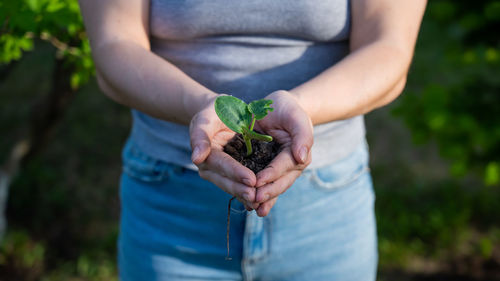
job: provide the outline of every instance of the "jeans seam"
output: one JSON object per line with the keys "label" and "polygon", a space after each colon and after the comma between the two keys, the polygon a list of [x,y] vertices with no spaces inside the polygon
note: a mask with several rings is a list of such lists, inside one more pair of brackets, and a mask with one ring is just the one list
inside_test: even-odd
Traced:
{"label": "jeans seam", "polygon": [[231,209],[231,213],[240,214],[246,213],[247,211],[246,209],[242,210],[234,209],[232,206]]}
{"label": "jeans seam", "polygon": [[327,189],[330,190],[335,190],[346,186],[354,182],[364,174],[370,171],[369,165],[365,165],[362,169],[357,172],[351,177],[349,177],[349,179],[339,182],[325,182],[320,179],[316,171],[312,171],[310,174],[311,180],[317,185],[321,188]]}

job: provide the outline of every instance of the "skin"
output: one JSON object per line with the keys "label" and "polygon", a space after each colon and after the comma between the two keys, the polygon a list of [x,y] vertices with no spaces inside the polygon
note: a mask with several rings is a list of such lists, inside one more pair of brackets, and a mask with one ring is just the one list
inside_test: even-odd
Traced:
{"label": "skin", "polygon": [[274,100],[273,106],[275,110],[255,126],[276,139],[286,147],[273,161],[270,166],[256,175],[223,152],[222,147],[234,135],[216,116],[213,104],[217,94],[195,81],[169,62],[151,52],[148,26],[149,0],[79,0],[81,9],[93,52],[99,85],[106,95],[117,102],[161,119],[187,125],[190,129],[193,162],[198,166],[201,177],[214,183],[223,190],[236,197],[250,210],[254,208],[259,216],[266,216],[277,201],[278,196],[288,189],[311,161],[311,148],[313,144],[313,125],[344,119],[363,114],[390,103],[401,93],[404,87],[426,1],[370,0],[351,0],[352,23],[349,55],[317,76],[293,89],[275,91],[265,98]]}

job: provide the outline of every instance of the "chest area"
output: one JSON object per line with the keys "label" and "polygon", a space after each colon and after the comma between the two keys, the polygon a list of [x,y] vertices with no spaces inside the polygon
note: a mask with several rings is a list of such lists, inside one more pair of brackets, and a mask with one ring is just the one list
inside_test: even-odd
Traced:
{"label": "chest area", "polygon": [[286,37],[314,41],[339,41],[348,38],[350,26],[350,9],[349,0],[151,0],[150,11],[150,27],[151,35],[155,37],[174,40],[192,39],[215,36],[235,35],[254,36],[269,36]]}

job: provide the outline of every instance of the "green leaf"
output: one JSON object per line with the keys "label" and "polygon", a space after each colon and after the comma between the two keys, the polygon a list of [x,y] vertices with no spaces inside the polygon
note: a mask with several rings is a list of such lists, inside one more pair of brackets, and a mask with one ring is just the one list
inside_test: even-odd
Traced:
{"label": "green leaf", "polygon": [[248,110],[252,113],[257,120],[260,120],[264,118],[268,113],[268,111],[272,111],[275,109],[270,107],[270,105],[274,102],[271,100],[262,99],[260,100],[252,101],[248,106]]}
{"label": "green leaf", "polygon": [[215,101],[215,110],[218,116],[223,123],[230,129],[238,133],[243,133],[243,128],[247,128],[250,126],[252,117],[247,105],[244,101],[232,96],[219,96]]}
{"label": "green leaf", "polygon": [[27,0],[25,1],[30,10],[34,11],[35,12],[39,12],[40,10],[40,1],[34,0]]}
{"label": "green leaf", "polygon": [[4,35],[0,36],[0,64],[5,63],[9,63],[10,61],[20,59],[24,51],[30,51],[33,47],[33,40],[29,38],[25,37],[19,37],[9,34]]}
{"label": "green leaf", "polygon": [[500,167],[499,163],[495,162],[491,162],[489,163],[488,163],[485,170],[484,181],[487,186],[495,185],[499,183],[500,183]]}

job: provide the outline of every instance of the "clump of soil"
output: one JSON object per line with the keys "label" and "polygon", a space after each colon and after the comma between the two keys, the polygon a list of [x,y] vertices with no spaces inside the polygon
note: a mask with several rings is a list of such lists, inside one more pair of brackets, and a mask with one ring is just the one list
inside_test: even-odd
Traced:
{"label": "clump of soil", "polygon": [[253,152],[250,156],[246,155],[246,150],[245,143],[243,139],[241,134],[236,134],[224,147],[224,151],[237,161],[254,172],[256,174],[260,171],[264,169],[274,158],[280,151],[281,145],[275,141],[267,142],[256,140],[255,139],[251,140]]}

